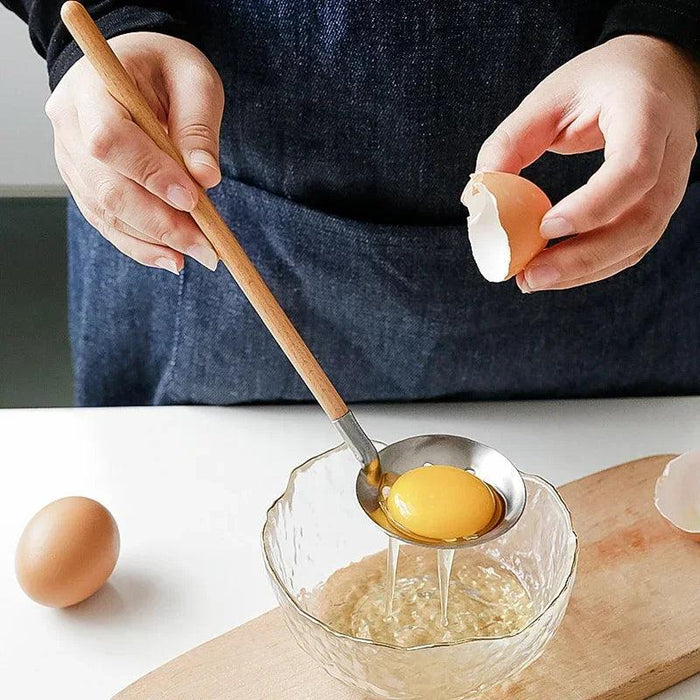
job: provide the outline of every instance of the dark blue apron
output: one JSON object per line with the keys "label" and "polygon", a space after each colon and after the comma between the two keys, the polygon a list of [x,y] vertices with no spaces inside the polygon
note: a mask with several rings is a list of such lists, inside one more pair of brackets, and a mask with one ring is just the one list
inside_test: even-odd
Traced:
{"label": "dark blue apron", "polygon": [[[228,96],[220,146],[224,181],[211,193],[215,202],[342,394],[349,400],[470,399],[606,396],[700,393],[700,307],[699,260],[700,183],[692,185],[662,241],[639,265],[609,280],[571,291],[522,295],[512,282],[494,286],[480,277],[471,258],[459,196],[483,139],[544,76],[595,42],[566,3],[329,0],[210,2],[210,11],[193,18],[192,35],[219,70]],[[79,404],[215,403],[310,400],[310,396],[223,266],[214,274],[189,260],[179,277],[138,266],[104,242],[71,205],[69,220],[71,333]],[[599,162],[598,154],[566,158],[548,155],[525,172],[556,200],[584,182]]]}

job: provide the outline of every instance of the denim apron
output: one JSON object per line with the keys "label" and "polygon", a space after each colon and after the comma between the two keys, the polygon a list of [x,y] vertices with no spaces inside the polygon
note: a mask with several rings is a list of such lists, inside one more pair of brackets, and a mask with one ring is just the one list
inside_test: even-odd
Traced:
{"label": "denim apron", "polygon": [[[480,277],[471,257],[460,195],[482,141],[543,77],[597,40],[588,9],[585,23],[566,2],[403,0],[243,0],[205,2],[190,23],[193,40],[210,58],[223,78],[227,100],[221,136],[222,183],[209,194],[346,400],[479,399],[609,396],[700,393],[700,236],[700,183],[692,184],[661,242],[639,265],[607,281],[568,291],[522,295],[513,282],[493,285]],[[70,325],[78,403],[83,405],[196,403],[201,404],[310,400],[309,393],[223,267],[212,273],[189,259],[179,277],[140,266],[112,249],[69,205]],[[547,155],[525,172],[555,200],[584,183],[600,162],[598,154],[571,157]]]}

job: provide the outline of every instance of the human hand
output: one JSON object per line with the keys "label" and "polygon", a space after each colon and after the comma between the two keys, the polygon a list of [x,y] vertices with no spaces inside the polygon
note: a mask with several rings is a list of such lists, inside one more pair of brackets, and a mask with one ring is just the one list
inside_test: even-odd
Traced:
{"label": "human hand", "polygon": [[700,126],[700,71],[692,59],[665,41],[645,36],[629,35],[615,38],[572,59],[541,82],[482,145],[475,169],[517,173],[547,151],[563,154],[581,153],[604,148],[605,162],[586,184],[557,203],[543,218],[540,231],[547,240],[576,235],[541,252],[515,280],[523,292],[571,288],[607,278],[639,262],[660,238],[684,194],[696,145],[696,132]]}
{"label": "human hand", "polygon": [[137,32],[114,37],[109,43],[182,153],[189,173],[162,151],[131,119],[130,115],[108,92],[99,76],[84,57],[75,63],[61,80],[46,104],[46,112],[53,124],[56,161],[61,174],[86,220],[120,251],[141,264],[165,269],[177,274],[184,264],[183,252],[213,270],[218,262],[217,254],[188,213],[194,208],[198,199],[197,183],[206,188],[216,185],[221,179],[218,163],[219,131],[224,102],[223,88],[216,70],[199,50],[185,41],[157,33]]}

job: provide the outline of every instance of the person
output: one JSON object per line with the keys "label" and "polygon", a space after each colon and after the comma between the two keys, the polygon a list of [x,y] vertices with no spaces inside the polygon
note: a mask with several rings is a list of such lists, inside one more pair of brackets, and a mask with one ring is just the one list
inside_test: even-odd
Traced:
{"label": "person", "polygon": [[[200,403],[205,404],[310,400],[310,396],[188,214],[198,199],[196,182],[206,189],[344,397],[349,400],[481,399],[700,394],[700,235],[700,185],[694,156],[700,119],[700,15],[696,0],[498,2],[423,0],[259,0],[174,2],[101,0],[85,4],[184,156],[187,173],[154,146],[110,95],[62,26],[55,0],[1,0],[28,22],[34,46],[47,59],[52,94],[45,107],[54,129],[56,162],[73,198],[69,206],[69,307],[77,402],[84,405]],[[552,242],[514,282],[494,286],[480,277],[470,256],[460,192],[473,168],[525,173],[556,202],[541,224],[541,234]]]}

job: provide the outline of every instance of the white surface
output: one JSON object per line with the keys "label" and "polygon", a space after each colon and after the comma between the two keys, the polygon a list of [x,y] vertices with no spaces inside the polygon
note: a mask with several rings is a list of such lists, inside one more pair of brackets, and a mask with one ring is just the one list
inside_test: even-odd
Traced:
{"label": "white surface", "polygon": [[[259,533],[267,507],[284,488],[289,471],[305,459],[339,442],[317,407],[287,407],[0,410],[0,441],[4,479],[0,497],[0,695],[15,700],[46,698],[103,699],[171,658],[275,606],[265,575],[259,548]],[[388,441],[420,433],[441,432],[463,434],[498,447],[524,471],[533,471],[558,484],[614,464],[655,453],[682,452],[700,446],[700,397],[648,400],[385,406],[358,408],[356,413],[373,438]],[[24,597],[13,576],[14,546],[27,520],[43,505],[65,495],[87,495],[104,503],[114,514],[122,532],[122,555],[110,583],[92,599],[65,612],[44,608]],[[665,692],[664,700],[690,700],[700,698],[700,677]]]}
{"label": "white surface", "polygon": [[44,113],[44,104],[49,94],[47,73],[44,60],[36,53],[31,43],[26,24],[4,7],[0,6],[0,98],[0,194],[25,196],[53,194],[64,189],[54,161],[52,132],[50,124]]}

